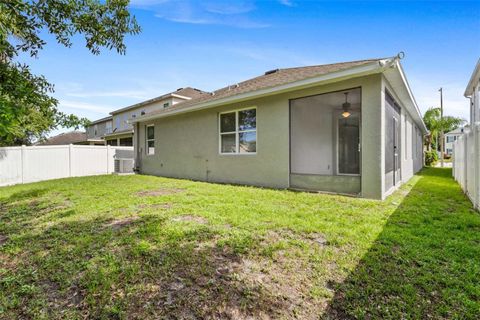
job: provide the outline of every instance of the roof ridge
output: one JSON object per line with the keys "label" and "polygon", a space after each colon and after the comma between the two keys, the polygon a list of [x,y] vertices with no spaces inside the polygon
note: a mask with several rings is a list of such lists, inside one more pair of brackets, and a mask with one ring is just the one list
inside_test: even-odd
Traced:
{"label": "roof ridge", "polygon": [[383,58],[361,59],[359,60],[351,61],[347,61],[331,63],[322,64],[312,65],[302,66],[292,67],[282,68],[278,68],[278,70],[284,70],[299,69],[303,68],[320,67],[336,65],[347,64],[357,63],[364,62],[370,62],[388,59],[390,58],[385,57]]}

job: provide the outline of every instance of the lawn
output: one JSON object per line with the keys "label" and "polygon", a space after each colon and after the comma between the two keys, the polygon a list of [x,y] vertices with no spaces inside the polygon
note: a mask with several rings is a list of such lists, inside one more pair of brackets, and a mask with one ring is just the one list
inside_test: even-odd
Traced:
{"label": "lawn", "polygon": [[0,319],[28,318],[45,319],[116,318],[141,319],[156,318],[179,319],[225,318],[238,319],[248,318],[265,319],[276,318],[327,319],[363,318],[372,319],[475,319],[480,313],[480,218],[452,178],[450,169],[431,168],[424,171],[383,202],[339,196],[213,184],[146,176],[102,176],[66,179],[0,188]]}

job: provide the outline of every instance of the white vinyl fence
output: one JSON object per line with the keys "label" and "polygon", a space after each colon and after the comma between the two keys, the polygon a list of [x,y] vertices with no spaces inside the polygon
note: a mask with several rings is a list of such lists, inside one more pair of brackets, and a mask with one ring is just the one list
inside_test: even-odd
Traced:
{"label": "white vinyl fence", "polygon": [[56,146],[32,146],[10,147],[0,148],[0,186],[62,178],[95,175],[108,174],[114,172],[115,163],[114,159],[130,159],[133,167],[133,147],[90,146],[80,145],[60,145]]}
{"label": "white vinyl fence", "polygon": [[453,165],[453,176],[473,203],[475,208],[480,209],[480,125],[476,124],[468,131],[467,131],[454,142]]}

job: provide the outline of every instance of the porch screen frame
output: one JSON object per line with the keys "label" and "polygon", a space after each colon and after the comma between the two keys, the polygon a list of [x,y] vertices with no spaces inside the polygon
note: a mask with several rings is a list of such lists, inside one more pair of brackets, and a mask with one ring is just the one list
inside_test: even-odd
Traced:
{"label": "porch screen frame", "polygon": [[[362,86],[357,86],[353,87],[336,90],[320,93],[297,97],[289,99],[289,112],[288,117],[289,143],[288,147],[289,157],[289,168],[288,172],[289,180],[289,187],[291,184],[291,176],[294,175],[327,176],[343,176],[362,177],[362,111],[363,103]],[[360,145],[359,158],[359,174],[339,174],[338,169],[338,156],[337,152],[338,142],[338,125],[336,119],[333,125],[334,133],[334,138],[333,142],[335,146],[334,147],[333,153],[335,164],[335,172],[331,175],[310,173],[298,173],[292,172],[292,103],[294,100],[318,96],[335,93],[355,90],[359,89],[360,101],[360,110],[355,110],[359,115],[359,141]]]}

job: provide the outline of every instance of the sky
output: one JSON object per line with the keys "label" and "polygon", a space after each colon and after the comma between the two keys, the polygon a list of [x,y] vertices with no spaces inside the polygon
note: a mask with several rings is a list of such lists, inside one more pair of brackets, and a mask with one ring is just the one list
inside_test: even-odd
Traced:
{"label": "sky", "polygon": [[[105,49],[96,57],[85,48],[85,40],[80,36],[75,37],[71,49],[57,44],[51,35],[43,34],[48,43],[37,59],[19,57],[31,66],[34,73],[44,75],[55,87],[54,97],[59,99],[59,110],[94,120],[108,115],[111,111],[188,86],[210,91],[260,75],[270,69],[395,56],[400,51],[406,52],[402,64],[414,95],[422,112],[430,107],[439,105],[439,88],[444,87],[444,113],[469,119],[469,104],[463,93],[480,54],[480,1],[337,1],[333,2],[323,1],[272,0],[268,1],[208,1],[131,0],[130,9],[143,30],[139,35],[126,37],[127,52],[124,56]],[[59,129],[50,134],[54,134],[67,129]]]}

